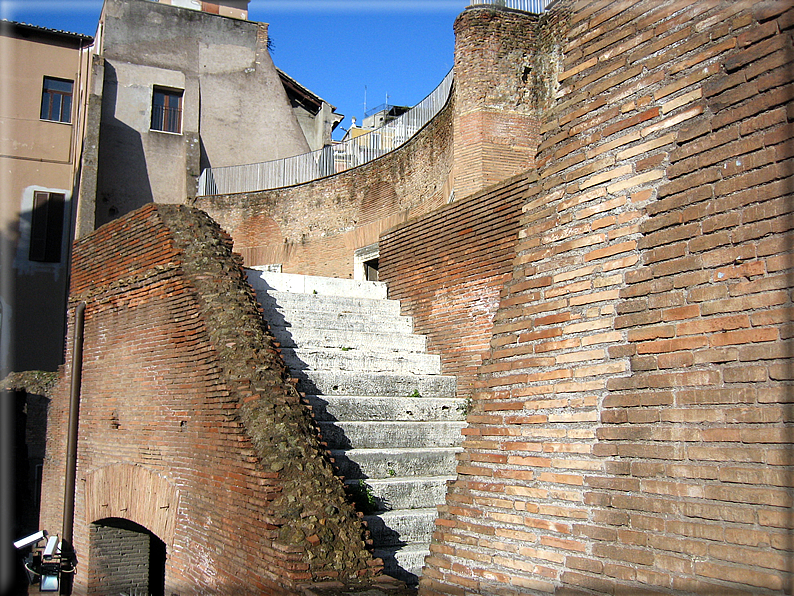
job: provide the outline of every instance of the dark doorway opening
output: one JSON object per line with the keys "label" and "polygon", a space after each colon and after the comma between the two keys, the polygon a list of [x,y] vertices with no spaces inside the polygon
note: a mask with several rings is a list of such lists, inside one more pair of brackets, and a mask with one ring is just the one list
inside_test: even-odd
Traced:
{"label": "dark doorway opening", "polygon": [[375,258],[364,262],[365,276],[366,281],[379,281],[379,259]]}
{"label": "dark doorway opening", "polygon": [[164,542],[146,528],[128,520],[116,518],[107,518],[91,524],[90,535],[91,562],[89,576],[89,593],[105,595],[130,594],[144,594],[154,596],[164,596],[165,584],[166,547]]}

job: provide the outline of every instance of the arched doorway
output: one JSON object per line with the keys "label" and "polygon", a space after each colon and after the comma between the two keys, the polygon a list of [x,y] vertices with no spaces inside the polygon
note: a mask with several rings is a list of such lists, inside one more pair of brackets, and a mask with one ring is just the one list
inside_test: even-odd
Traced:
{"label": "arched doorway", "polygon": [[106,518],[90,524],[89,549],[90,547],[89,593],[99,595],[164,596],[166,549],[165,543],[144,527],[128,520],[117,518]]}

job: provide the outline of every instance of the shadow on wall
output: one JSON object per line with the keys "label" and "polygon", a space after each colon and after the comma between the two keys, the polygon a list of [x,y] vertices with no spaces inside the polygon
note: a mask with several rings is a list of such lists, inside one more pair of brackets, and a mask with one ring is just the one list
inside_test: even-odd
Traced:
{"label": "shadow on wall", "polygon": [[199,141],[199,149],[200,153],[199,158],[199,172],[203,172],[206,168],[211,168],[211,163],[207,154],[205,146],[202,138],[200,136]]}
{"label": "shadow on wall", "polygon": [[97,182],[96,228],[127,213],[131,212],[154,200],[141,136],[139,132],[117,119],[115,114],[117,102],[118,80],[114,67],[105,61],[103,86],[102,117],[99,138],[99,150]]}
{"label": "shadow on wall", "polygon": [[39,530],[38,524],[41,480],[41,465],[44,454],[44,437],[46,433],[46,412],[49,399],[41,395],[28,394],[24,391],[0,390],[0,419],[2,426],[0,433],[0,467],[3,471],[0,486],[3,490],[0,532],[0,594],[26,594],[28,583],[22,561],[23,552],[17,551],[12,547],[12,542]]}
{"label": "shadow on wall", "polygon": [[[2,232],[0,243],[0,298],[0,379],[12,371],[41,370],[54,372],[63,361],[63,344],[66,326],[65,315],[67,272],[72,221],[71,200],[66,191],[46,189],[34,186],[26,188],[23,194],[22,212]],[[38,205],[34,197],[40,190],[43,198]]]}
{"label": "shadow on wall", "polygon": [[15,362],[12,343],[13,331],[13,315],[15,288],[15,280],[12,274],[18,236],[18,220],[13,224],[9,223],[0,230],[0,378],[3,378],[14,369]]}

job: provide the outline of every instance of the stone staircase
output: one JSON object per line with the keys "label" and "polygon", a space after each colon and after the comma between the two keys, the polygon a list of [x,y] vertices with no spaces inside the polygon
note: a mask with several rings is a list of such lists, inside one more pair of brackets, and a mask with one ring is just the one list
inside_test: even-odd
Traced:
{"label": "stone staircase", "polygon": [[447,481],[455,478],[456,457],[465,424],[465,400],[455,398],[455,378],[440,375],[440,357],[426,353],[426,337],[412,334],[412,320],[400,315],[399,302],[386,299],[386,284],[274,273],[250,269],[247,274],[294,377],[299,379],[298,389],[306,394],[338,471],[362,504],[377,556],[383,558],[386,573],[409,583],[416,583],[428,550],[438,504],[443,504]]}

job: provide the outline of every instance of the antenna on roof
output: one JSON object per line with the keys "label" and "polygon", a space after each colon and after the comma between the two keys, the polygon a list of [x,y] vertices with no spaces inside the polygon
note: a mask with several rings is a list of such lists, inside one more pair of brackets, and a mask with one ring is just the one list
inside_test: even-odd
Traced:
{"label": "antenna on roof", "polygon": [[367,87],[365,84],[364,89],[364,105],[363,103],[364,110],[364,114],[366,114],[367,108]]}

